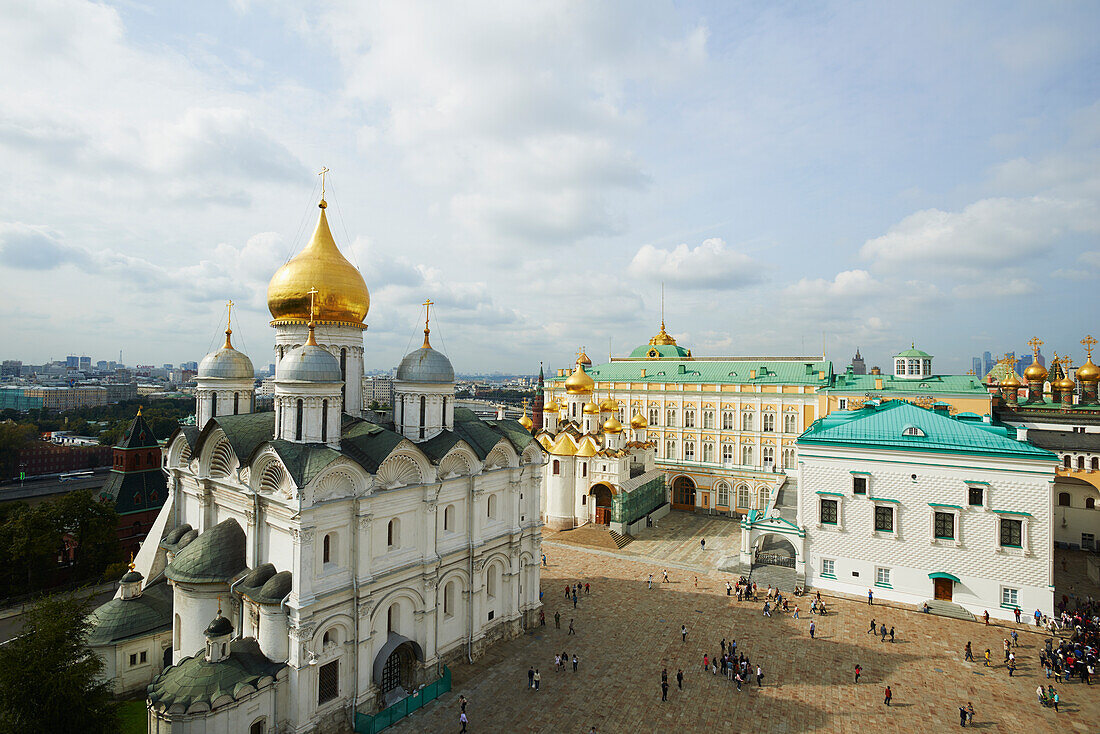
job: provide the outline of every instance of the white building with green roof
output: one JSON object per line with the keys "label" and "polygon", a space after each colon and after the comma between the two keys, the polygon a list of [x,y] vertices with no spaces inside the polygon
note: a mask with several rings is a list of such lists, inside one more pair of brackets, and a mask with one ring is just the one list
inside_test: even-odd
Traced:
{"label": "white building with green roof", "polygon": [[927,602],[956,605],[974,614],[1011,619],[1017,607],[1028,617],[1037,609],[1048,616],[1053,612],[1052,488],[1058,456],[1019,439],[1014,428],[994,423],[988,417],[950,416],[945,405],[931,411],[902,400],[871,401],[858,410],[834,412],[815,423],[799,439],[799,494],[797,523],[806,533],[800,548],[796,547],[797,567],[809,586],[862,596],[870,592],[877,598],[917,605]]}

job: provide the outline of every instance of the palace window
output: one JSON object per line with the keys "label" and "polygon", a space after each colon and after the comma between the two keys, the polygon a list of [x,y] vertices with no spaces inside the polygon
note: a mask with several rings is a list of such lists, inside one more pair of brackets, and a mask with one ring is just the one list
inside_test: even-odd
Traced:
{"label": "palace window", "polygon": [[821,566],[821,570],[822,576],[833,578],[835,578],[835,559],[822,559]]}
{"label": "palace window", "polygon": [[729,485],[721,481],[717,486],[717,505],[723,507],[728,507],[730,496]]}
{"label": "palace window", "polygon": [[322,704],[334,699],[338,696],[339,688],[339,661],[336,660],[320,666],[318,670],[318,705]]}
{"label": "palace window", "polygon": [[560,475],[560,460],[554,459],[552,466],[552,471],[553,475]]}
{"label": "palace window", "polygon": [[934,512],[934,537],[938,539],[955,540],[955,516],[953,513],[939,512]]}
{"label": "palace window", "polygon": [[648,423],[650,427],[655,427],[659,425],[659,409],[655,407],[651,407],[648,411]]}
{"label": "palace window", "polygon": [[495,519],[497,515],[497,498],[495,494],[490,494],[487,498],[486,509],[487,507],[487,519]]}
{"label": "palace window", "polygon": [[303,434],[303,415],[304,405],[302,399],[297,399],[296,404],[296,415],[295,434],[296,440],[301,441]]}
{"label": "palace window", "polygon": [[775,451],[774,447],[767,447],[763,447],[763,463],[767,466],[774,465],[774,457]]}
{"label": "palace window", "polygon": [[239,392],[234,392],[233,410],[233,414],[236,415],[239,413]]}
{"label": "palace window", "polygon": [[739,485],[737,489],[737,507],[744,509],[749,509],[751,504],[751,494],[749,488],[745,485]]}
{"label": "palace window", "polygon": [[968,489],[968,504],[971,506],[982,506],[984,503],[984,489],[980,486],[970,486]]}
{"label": "palace window", "polygon": [[891,583],[891,571],[889,568],[877,567],[875,571],[875,586],[883,586],[890,587]]}
{"label": "palace window", "polygon": [[746,412],[742,413],[741,420],[741,431],[749,431],[753,430],[753,414]]}
{"label": "palace window", "polygon": [[455,518],[456,510],[454,504],[446,505],[443,515],[444,519],[444,531],[453,532],[455,528]]}
{"label": "palace window", "polygon": [[1018,605],[1019,598],[1018,593],[1018,588],[1002,587],[1001,605],[1004,606],[1014,607]]}
{"label": "palace window", "polygon": [[454,612],[455,586],[455,581],[449,581],[444,588],[443,601],[444,613],[445,617],[449,617],[453,616]]}
{"label": "palace window", "polygon": [[676,409],[666,409],[666,427],[676,427]]}
{"label": "palace window", "polygon": [[836,525],[838,522],[838,500],[824,499],[820,499],[820,520],[821,524],[827,524]]}
{"label": "palace window", "polygon": [[893,532],[894,526],[894,511],[892,507],[886,506],[875,506],[875,530],[882,532]]}
{"label": "palace window", "polygon": [[685,441],[684,446],[684,461],[695,461],[695,445],[693,441]]}
{"label": "palace window", "polygon": [[756,509],[763,510],[767,508],[767,506],[770,494],[768,487],[764,486],[757,489],[757,495]]}
{"label": "palace window", "polygon": [[1070,498],[1070,494],[1067,492],[1061,492],[1058,496],[1058,505],[1061,506],[1067,507],[1071,506]]}
{"label": "palace window", "polygon": [[731,444],[724,444],[722,447],[722,459],[723,463],[728,463],[732,464],[734,460],[734,446]]}
{"label": "palace window", "polygon": [[666,440],[665,445],[665,459],[673,460],[677,458],[676,451],[676,440]]}
{"label": "palace window", "polygon": [[742,447],[742,465],[749,466],[753,466],[753,447],[748,445]]}
{"label": "palace window", "polygon": [[685,409],[684,414],[684,428],[695,428],[695,411],[692,409]]}
{"label": "palace window", "polygon": [[1003,547],[1012,547],[1019,548],[1023,546],[1022,521],[1013,519],[1003,518],[1000,521],[1000,545]]}
{"label": "palace window", "polygon": [[782,465],[784,469],[791,469],[795,468],[795,454],[794,449],[788,449],[782,449]]}
{"label": "palace window", "polygon": [[902,376],[906,375],[906,361],[903,359],[897,359],[896,364],[895,371],[897,376]]}
{"label": "palace window", "polygon": [[867,494],[867,478],[863,476],[853,476],[853,494],[862,495]]}
{"label": "palace window", "polygon": [[322,443],[327,443],[328,437],[328,400],[324,399],[322,402],[322,408],[321,439]]}
{"label": "palace window", "polygon": [[768,432],[775,432],[775,413],[765,413],[763,417],[763,431]]}
{"label": "palace window", "polygon": [[714,462],[714,444],[709,442],[703,444],[703,453],[702,460],[705,462]]}
{"label": "palace window", "polygon": [[331,562],[331,548],[332,540],[330,534],[326,534],[323,538],[322,547],[322,561],[325,565]]}
{"label": "palace window", "polygon": [[714,429],[714,411],[710,410],[705,410],[703,413],[703,429]]}
{"label": "palace window", "polygon": [[731,411],[723,411],[722,416],[722,430],[734,430],[734,413]]}
{"label": "palace window", "polygon": [[387,528],[387,545],[389,549],[392,549],[398,547],[400,543],[400,539],[399,535],[400,531],[400,524],[399,519],[394,518],[389,521]]}

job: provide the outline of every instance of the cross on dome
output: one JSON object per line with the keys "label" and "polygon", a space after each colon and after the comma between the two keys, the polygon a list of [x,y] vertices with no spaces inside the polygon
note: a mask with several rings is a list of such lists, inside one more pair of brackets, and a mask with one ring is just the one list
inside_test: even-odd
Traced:
{"label": "cross on dome", "polygon": [[424,342],[421,348],[430,348],[429,335],[430,331],[429,326],[430,306],[435,304],[428,298],[423,304],[425,307],[425,317],[424,338]]}

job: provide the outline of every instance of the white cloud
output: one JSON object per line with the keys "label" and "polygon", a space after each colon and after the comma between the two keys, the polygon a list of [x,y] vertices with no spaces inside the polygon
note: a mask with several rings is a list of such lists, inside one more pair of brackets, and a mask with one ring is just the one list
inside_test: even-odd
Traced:
{"label": "white cloud", "polygon": [[709,238],[694,248],[681,244],[670,250],[644,244],[634,256],[628,268],[628,273],[634,277],[654,282],[663,282],[674,287],[721,289],[738,289],[763,279],[765,267],[747,255],[731,248],[720,238]]}

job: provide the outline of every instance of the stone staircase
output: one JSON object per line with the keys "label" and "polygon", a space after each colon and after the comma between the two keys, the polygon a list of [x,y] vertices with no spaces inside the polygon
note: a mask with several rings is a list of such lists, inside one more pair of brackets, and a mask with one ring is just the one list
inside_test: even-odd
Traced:
{"label": "stone staircase", "polygon": [[633,536],[627,535],[622,535],[614,531],[609,531],[611,538],[618,549],[621,549],[630,543],[634,540]]}
{"label": "stone staircase", "polygon": [[927,603],[930,609],[931,614],[967,621],[975,621],[974,615],[958,604],[942,600],[928,600]]}

